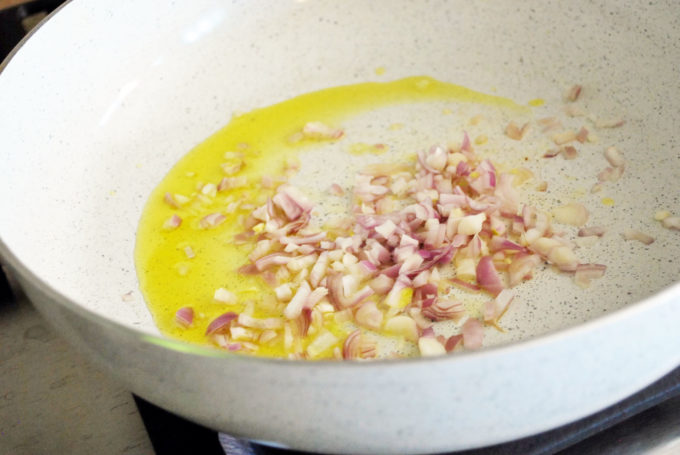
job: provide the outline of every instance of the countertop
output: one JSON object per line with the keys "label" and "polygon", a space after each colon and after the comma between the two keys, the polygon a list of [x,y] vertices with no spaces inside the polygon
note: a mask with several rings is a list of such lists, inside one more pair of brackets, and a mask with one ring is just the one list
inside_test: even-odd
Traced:
{"label": "countertop", "polygon": [[85,455],[96,454],[153,454],[152,447],[130,392],[77,353],[67,342],[60,338],[23,295],[19,294],[16,299],[8,298],[0,299],[0,454],[22,455],[59,454]]}

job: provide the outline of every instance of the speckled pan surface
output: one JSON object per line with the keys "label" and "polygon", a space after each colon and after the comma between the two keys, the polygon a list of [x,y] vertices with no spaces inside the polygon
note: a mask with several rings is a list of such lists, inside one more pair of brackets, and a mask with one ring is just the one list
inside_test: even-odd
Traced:
{"label": "speckled pan surface", "polygon": [[[0,107],[2,180],[0,184],[0,253],[18,274],[36,304],[77,344],[114,369],[135,391],[157,403],[215,428],[308,450],[336,452],[430,452],[480,446],[535,433],[590,413],[635,391],[678,364],[680,308],[680,233],[664,229],[652,217],[658,208],[680,213],[680,68],[680,20],[673,2],[537,2],[372,1],[118,2],[113,6],[75,0],[44,24],[7,63],[0,76]],[[576,82],[584,86],[582,106],[601,117],[625,116],[625,127],[607,131],[575,161],[533,162],[551,182],[566,177],[584,185],[605,163],[600,154],[606,145],[617,145],[628,161],[625,176],[597,196],[584,191],[566,195],[589,206],[593,223],[607,225],[611,231],[587,253],[587,259],[608,264],[607,278],[585,292],[562,277],[547,273],[525,287],[526,298],[504,316],[507,338],[490,337],[490,345],[542,335],[530,341],[439,360],[366,365],[305,364],[208,356],[207,351],[174,344],[164,348],[139,293],[132,256],[136,225],[147,195],[177,159],[227,122],[234,111],[249,110],[317,89],[356,82],[393,79],[423,74],[525,103],[534,97],[547,100],[536,116],[559,112],[563,89]],[[657,238],[651,246],[622,241],[618,233],[627,227],[642,230]],[[566,198],[556,189],[547,196],[553,204]],[[614,207],[601,204],[603,196],[614,199]],[[133,290],[132,302],[120,297]]]}

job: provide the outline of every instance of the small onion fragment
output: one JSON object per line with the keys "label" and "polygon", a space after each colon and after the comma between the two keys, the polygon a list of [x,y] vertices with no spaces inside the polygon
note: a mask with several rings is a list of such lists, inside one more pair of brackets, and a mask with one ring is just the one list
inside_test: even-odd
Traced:
{"label": "small onion fragment", "polygon": [[238,315],[234,312],[228,312],[219,316],[212,321],[208,326],[206,330],[206,335],[210,335],[227,331],[232,321],[238,318]]}
{"label": "small onion fragment", "polygon": [[497,271],[493,263],[491,256],[485,256],[480,259],[476,269],[476,275],[477,281],[481,287],[496,297],[505,287],[500,276]]}
{"label": "small onion fragment", "polygon": [[630,229],[626,229],[622,234],[623,238],[628,241],[631,240],[636,240],[648,246],[656,240],[654,238],[638,230]]}
{"label": "small onion fragment", "polygon": [[574,276],[575,283],[581,287],[586,288],[590,285],[592,279],[596,279],[600,278],[604,276],[606,270],[606,266],[601,264],[579,264],[576,269]]}
{"label": "small onion fragment", "polygon": [[576,203],[571,203],[555,208],[552,212],[557,222],[575,226],[583,226],[587,221],[589,216],[589,212],[582,204]]}
{"label": "small onion fragment", "polygon": [[426,337],[420,337],[418,340],[418,346],[420,354],[424,357],[433,356],[437,356],[445,354],[447,352],[445,348],[436,338]]}
{"label": "small onion fragment", "polygon": [[182,221],[182,218],[175,214],[173,214],[169,219],[164,222],[163,227],[164,229],[169,230],[173,230],[177,228],[181,225]]}
{"label": "small onion fragment", "polygon": [[483,332],[483,327],[480,321],[474,318],[469,318],[463,325],[461,329],[461,333],[463,338],[463,344],[466,349],[478,349],[482,347],[484,333]]}
{"label": "small onion fragment", "polygon": [[192,325],[194,317],[194,311],[192,307],[183,307],[178,309],[175,316],[175,321],[181,326],[185,328],[189,327]]}
{"label": "small onion fragment", "polygon": [[669,216],[664,218],[661,222],[663,226],[664,227],[668,229],[680,230],[680,217],[678,216]]}

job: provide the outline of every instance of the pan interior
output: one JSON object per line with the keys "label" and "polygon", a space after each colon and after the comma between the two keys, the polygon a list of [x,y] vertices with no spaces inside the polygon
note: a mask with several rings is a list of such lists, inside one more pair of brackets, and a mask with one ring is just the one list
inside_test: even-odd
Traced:
{"label": "pan interior", "polygon": [[[662,4],[639,13],[636,6],[598,5],[582,1],[558,6],[542,2],[465,3],[439,2],[329,2],[183,2],[159,9],[125,0],[109,11],[84,2],[73,2],[41,27],[0,73],[0,121],[5,132],[0,155],[3,168],[0,196],[0,238],[10,251],[48,285],[101,316],[149,332],[157,332],[139,292],[133,259],[135,231],[146,197],[179,158],[229,121],[231,113],[265,106],[312,90],[367,81],[385,81],[421,74],[510,98],[522,104],[538,97],[547,105],[535,111],[537,116],[560,115],[562,91],[575,82],[584,85],[581,106],[602,118],[621,116],[627,120],[623,127],[599,132],[600,140],[575,160],[536,161],[542,178],[558,184],[545,196],[548,206],[578,200],[591,209],[590,224],[605,225],[609,232],[591,248],[578,253],[586,260],[608,265],[606,277],[583,291],[566,278],[547,271],[522,287],[522,297],[502,319],[507,334],[488,333],[490,345],[521,339],[571,326],[638,301],[675,282],[680,274],[678,233],[664,229],[652,217],[661,208],[680,214],[679,181],[678,106],[680,46]],[[595,194],[588,193],[597,173],[607,165],[601,151],[614,144],[628,161],[623,178]],[[619,233],[628,228],[642,230],[657,239],[650,246],[623,241]],[[141,24],[141,17],[154,17],[154,22]],[[612,199],[613,205],[602,204],[602,198]],[[433,130],[422,134],[435,140]]]}

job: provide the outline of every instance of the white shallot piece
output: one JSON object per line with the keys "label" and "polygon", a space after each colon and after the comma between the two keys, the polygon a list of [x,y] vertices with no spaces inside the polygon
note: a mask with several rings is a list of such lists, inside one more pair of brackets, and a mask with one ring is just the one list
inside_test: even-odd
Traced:
{"label": "white shallot piece", "polygon": [[649,245],[655,241],[653,237],[638,230],[631,229],[627,229],[622,233],[622,237],[626,240],[635,240],[640,242],[646,245]]}

